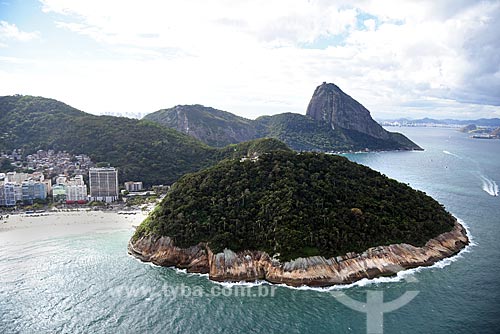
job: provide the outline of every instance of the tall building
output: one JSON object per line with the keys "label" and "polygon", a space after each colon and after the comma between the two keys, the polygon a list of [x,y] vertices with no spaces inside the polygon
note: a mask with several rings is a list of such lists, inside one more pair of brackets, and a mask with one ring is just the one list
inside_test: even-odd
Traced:
{"label": "tall building", "polygon": [[118,200],[118,170],[112,167],[108,167],[106,168],[90,168],[89,172],[90,190],[90,196],[92,201],[99,201],[110,202]]}

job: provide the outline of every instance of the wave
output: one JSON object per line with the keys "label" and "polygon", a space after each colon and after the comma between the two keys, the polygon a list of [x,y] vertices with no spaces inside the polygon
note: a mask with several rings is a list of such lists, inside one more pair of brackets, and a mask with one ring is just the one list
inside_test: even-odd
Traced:
{"label": "wave", "polygon": [[445,154],[453,156],[460,159],[462,158],[456,154],[450,152],[445,150],[441,151]]}
{"label": "wave", "polygon": [[487,193],[492,196],[498,196],[499,194],[499,188],[497,184],[494,180],[488,178],[483,175],[480,174],[479,176],[482,182],[482,189]]}

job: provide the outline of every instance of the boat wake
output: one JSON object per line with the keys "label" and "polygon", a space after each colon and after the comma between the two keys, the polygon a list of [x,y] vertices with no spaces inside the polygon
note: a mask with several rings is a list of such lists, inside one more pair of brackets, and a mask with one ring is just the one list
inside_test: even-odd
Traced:
{"label": "boat wake", "polygon": [[449,155],[453,156],[457,158],[461,159],[461,157],[451,152],[444,150],[443,149],[443,153]]}
{"label": "boat wake", "polygon": [[482,182],[482,189],[487,193],[492,196],[498,196],[499,194],[499,188],[496,182],[495,181],[488,178],[483,175],[479,175],[480,178]]}

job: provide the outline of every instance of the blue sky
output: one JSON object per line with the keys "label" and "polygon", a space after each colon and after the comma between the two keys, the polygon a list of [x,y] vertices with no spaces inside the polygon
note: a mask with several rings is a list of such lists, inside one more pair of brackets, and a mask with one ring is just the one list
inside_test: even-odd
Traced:
{"label": "blue sky", "polygon": [[284,112],[304,113],[315,87],[324,81],[335,83],[369,109],[375,118],[408,117],[461,118],[500,117],[500,1],[445,0],[441,1],[345,1],[341,0],[237,1],[85,0],[0,0],[0,95],[27,94],[55,98],[82,110],[96,114],[108,113],[143,114],[180,104],[202,104],[229,111],[248,118]]}

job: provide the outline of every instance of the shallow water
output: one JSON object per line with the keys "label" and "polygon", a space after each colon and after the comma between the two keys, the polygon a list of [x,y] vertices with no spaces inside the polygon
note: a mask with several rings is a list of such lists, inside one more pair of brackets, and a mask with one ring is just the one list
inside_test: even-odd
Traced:
{"label": "shallow water", "polygon": [[[178,270],[144,264],[126,254],[126,245],[133,231],[124,227],[95,233],[89,232],[54,238],[43,237],[27,242],[9,240],[9,232],[0,232],[0,333],[50,333],[54,332],[143,333],[367,333],[367,315],[344,305],[327,289],[272,287],[264,283],[241,286],[230,284],[222,285],[208,281],[206,276],[187,274]],[[408,271],[396,277],[362,281],[351,286],[333,289],[364,303],[368,295],[382,294],[385,302],[398,299],[407,291],[418,291],[416,297],[403,306],[383,315],[383,333],[497,333],[500,326],[500,265],[500,197],[494,195],[500,181],[500,140],[474,140],[452,129],[425,128],[400,128],[403,132],[427,150],[423,152],[398,152],[354,154],[348,158],[378,170],[391,177],[424,191],[445,205],[448,210],[464,221],[473,237],[474,245],[451,261],[444,261],[433,267]],[[381,332],[382,328],[375,328],[375,332]]]}

